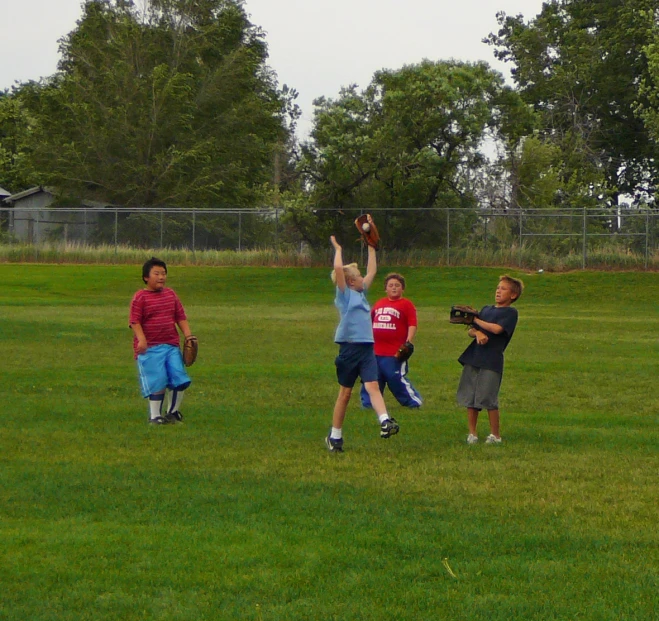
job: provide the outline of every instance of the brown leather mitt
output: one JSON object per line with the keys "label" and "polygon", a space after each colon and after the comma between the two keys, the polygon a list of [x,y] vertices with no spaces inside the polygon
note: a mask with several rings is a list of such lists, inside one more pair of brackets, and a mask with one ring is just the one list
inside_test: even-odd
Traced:
{"label": "brown leather mitt", "polygon": [[198,341],[196,336],[192,335],[186,338],[184,343],[183,350],[183,360],[186,367],[192,366],[196,360],[198,352]]}
{"label": "brown leather mitt", "polygon": [[370,214],[364,214],[355,219],[355,225],[361,235],[363,240],[367,245],[372,246],[375,250],[379,249],[380,236],[376,226]]}
{"label": "brown leather mitt", "polygon": [[478,317],[478,310],[468,305],[455,305],[451,307],[449,322],[455,324],[471,325],[475,317]]}
{"label": "brown leather mitt", "polygon": [[396,353],[395,357],[398,361],[403,362],[407,361],[410,358],[414,351],[414,345],[408,341],[401,346]]}

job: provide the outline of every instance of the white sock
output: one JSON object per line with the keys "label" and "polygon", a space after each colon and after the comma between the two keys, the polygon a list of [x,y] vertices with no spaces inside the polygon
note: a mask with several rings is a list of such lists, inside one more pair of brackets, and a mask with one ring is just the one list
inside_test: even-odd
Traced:
{"label": "white sock", "polygon": [[149,398],[150,418],[153,419],[159,416],[161,416],[161,412],[164,399],[164,395],[150,395]]}
{"label": "white sock", "polygon": [[385,413],[378,415],[378,418],[381,425],[382,423],[390,418],[388,414],[385,411]]}
{"label": "white sock", "polygon": [[169,394],[169,401],[168,414],[179,410],[183,399],[184,393],[183,391],[172,390]]}
{"label": "white sock", "polygon": [[330,437],[333,439],[341,439],[342,437],[342,429],[338,428],[332,427]]}

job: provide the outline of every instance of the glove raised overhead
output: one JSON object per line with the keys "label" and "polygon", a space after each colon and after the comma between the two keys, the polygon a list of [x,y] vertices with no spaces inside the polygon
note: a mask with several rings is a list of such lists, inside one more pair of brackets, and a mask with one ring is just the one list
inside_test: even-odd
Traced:
{"label": "glove raised overhead", "polygon": [[372,247],[377,251],[379,248],[380,236],[377,228],[370,214],[364,214],[355,219],[355,224],[363,240],[367,245]]}

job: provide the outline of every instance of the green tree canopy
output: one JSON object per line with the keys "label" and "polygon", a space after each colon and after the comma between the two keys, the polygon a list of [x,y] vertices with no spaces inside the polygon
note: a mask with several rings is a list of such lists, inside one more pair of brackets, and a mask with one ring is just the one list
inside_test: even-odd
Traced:
{"label": "green tree canopy", "polygon": [[248,21],[240,0],[152,0],[137,5],[129,0],[88,0],[76,29],[61,41],[62,58],[58,74],[44,84],[27,85],[25,100],[37,121],[34,132],[34,165],[44,180],[71,196],[93,196],[124,205],[179,205],[250,206],[257,200],[261,186],[272,179],[273,152],[289,139],[295,115],[294,91],[278,92],[274,73],[265,64],[267,53],[263,33]]}
{"label": "green tree canopy", "polygon": [[21,191],[36,183],[34,175],[29,162],[29,156],[31,149],[31,135],[33,124],[20,98],[15,92],[12,94],[5,92],[0,94],[0,186],[14,193]]}
{"label": "green tree canopy", "polygon": [[[314,205],[319,208],[369,210],[379,207],[400,209],[467,206],[474,203],[469,187],[469,172],[483,163],[480,148],[489,130],[497,126],[499,105],[510,90],[504,86],[502,76],[483,63],[472,64],[454,61],[426,62],[397,69],[376,72],[370,85],[360,94],[354,85],[342,90],[337,101],[321,98],[315,102],[315,126],[309,142],[303,145],[302,169]],[[410,235],[430,238],[438,233],[419,219],[419,231],[410,230]]]}
{"label": "green tree canopy", "polygon": [[643,121],[634,111],[645,99],[638,86],[649,73],[644,47],[650,42],[654,25],[656,0],[615,0],[604,2],[549,0],[535,18],[527,21],[520,15],[513,17],[501,12],[498,16],[500,30],[486,39],[494,48],[498,59],[515,63],[511,73],[525,101],[533,105],[541,117],[540,136],[561,148],[565,165],[562,173],[572,177],[575,171],[568,168],[586,166],[597,176],[602,170],[610,192],[630,192],[656,184],[655,150]]}
{"label": "green tree canopy", "polygon": [[351,206],[426,207],[434,206],[439,195],[448,192],[460,197],[465,193],[459,182],[460,174],[465,168],[479,165],[482,160],[479,150],[486,131],[494,122],[494,110],[497,100],[504,88],[501,76],[489,69],[485,63],[435,62],[426,61],[395,71],[379,71],[363,94],[354,86],[344,89],[336,101],[323,98],[316,101],[315,125],[310,142],[303,146],[303,163],[317,205],[339,207]]}

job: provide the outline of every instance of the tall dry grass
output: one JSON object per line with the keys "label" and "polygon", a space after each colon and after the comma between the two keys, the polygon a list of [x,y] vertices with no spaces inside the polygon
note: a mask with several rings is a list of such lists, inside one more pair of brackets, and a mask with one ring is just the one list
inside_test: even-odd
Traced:
{"label": "tall dry grass", "polygon": [[[278,250],[271,248],[251,250],[196,250],[169,248],[153,248],[143,249],[126,246],[103,245],[99,246],[76,243],[45,243],[37,246],[29,244],[0,244],[0,263],[93,264],[140,264],[149,257],[156,256],[174,265],[306,267],[328,265],[331,261],[331,248],[315,249],[305,252],[289,247]],[[380,250],[379,262],[383,265],[415,266],[419,267],[452,266],[511,267],[529,270],[539,270],[559,272],[576,270],[584,268],[584,258],[581,252],[569,252],[563,255],[556,254],[532,247],[512,246],[506,249],[464,248],[453,248],[447,253],[446,248],[397,251]],[[585,264],[587,269],[614,270],[659,270],[659,250],[646,256],[641,253],[635,253],[612,246],[595,249],[587,254]],[[358,250],[352,249],[352,254],[358,254]]]}

